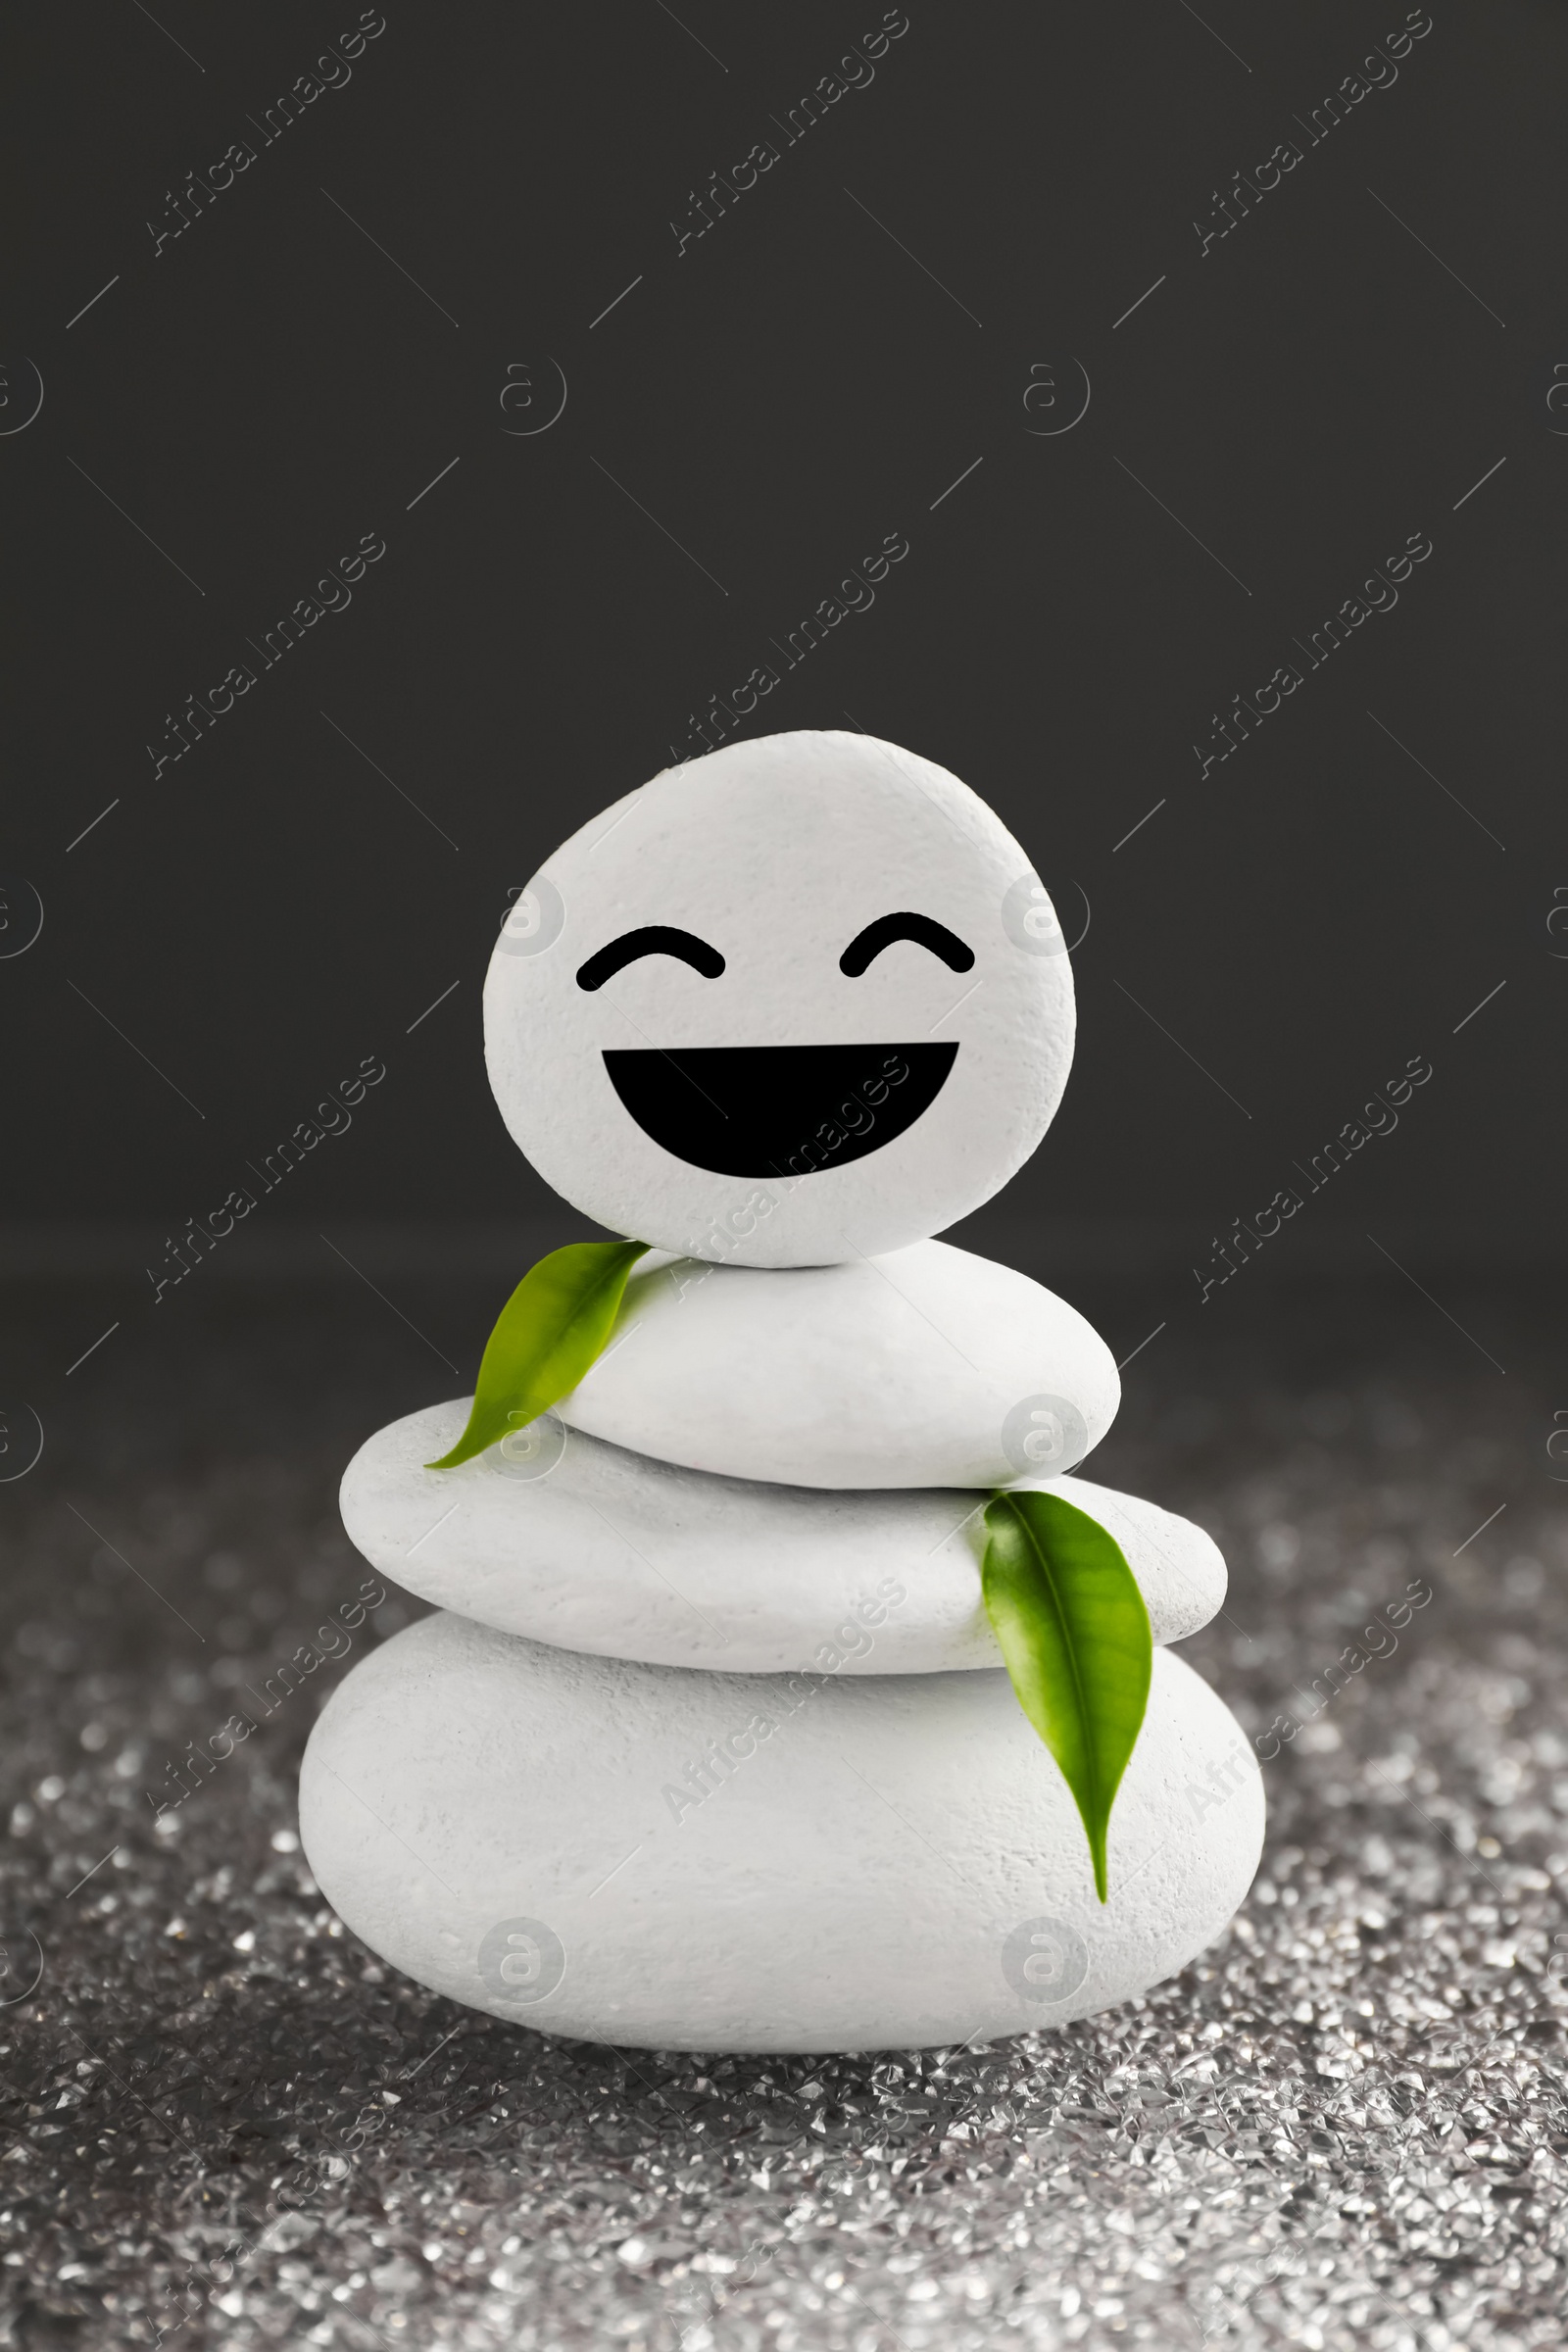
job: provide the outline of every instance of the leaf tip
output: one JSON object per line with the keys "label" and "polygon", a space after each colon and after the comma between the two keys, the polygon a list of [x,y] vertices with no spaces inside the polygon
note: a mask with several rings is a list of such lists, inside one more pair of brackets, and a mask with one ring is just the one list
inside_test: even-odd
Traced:
{"label": "leaf tip", "polygon": [[475,1442],[471,1422],[453,1446],[442,1457],[422,1464],[425,1468],[433,1470],[447,1470],[460,1466],[484,1449],[484,1442]]}

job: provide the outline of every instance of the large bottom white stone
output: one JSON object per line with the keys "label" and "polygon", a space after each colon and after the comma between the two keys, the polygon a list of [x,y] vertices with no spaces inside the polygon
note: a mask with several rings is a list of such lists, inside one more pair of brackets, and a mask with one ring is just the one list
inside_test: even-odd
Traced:
{"label": "large bottom white stone", "polygon": [[1068,1790],[999,1671],[805,1680],[632,1664],[533,1642],[442,1612],[403,1632],[347,1676],[315,1728],[301,1771],[301,1833],[313,1872],[344,1921],[385,1959],[442,1994],[541,2031],[651,2047],[806,2052],[944,2044],[1061,2023],[1129,1998],[1179,1969],[1217,1936],[1248,1889],[1260,1850],[1264,1807],[1256,1759],[1229,1710],[1178,1657],[1156,1649],[1148,1715],[1111,1816],[1109,1904],[1097,1902],[1085,1838]]}

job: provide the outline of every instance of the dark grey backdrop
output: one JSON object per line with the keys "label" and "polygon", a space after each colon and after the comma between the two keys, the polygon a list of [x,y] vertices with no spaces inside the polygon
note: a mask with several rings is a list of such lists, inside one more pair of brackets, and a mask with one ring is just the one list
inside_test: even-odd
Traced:
{"label": "dark grey backdrop", "polygon": [[[264,1206],[273,1236],[380,1219],[574,1228],[505,1139],[481,1068],[478,984],[507,894],[585,816],[701,740],[692,729],[890,531],[910,554],[740,728],[862,725],[949,763],[1003,811],[1083,940],[1079,1061],[1056,1128],[997,1213],[1035,1233],[1091,1219],[1154,1233],[1173,1298],[1197,1301],[1192,1270],[1415,1054],[1434,1078],[1276,1247],[1344,1229],[1551,1250],[1562,1130],[1558,1006],[1568,976],[1556,684],[1568,380],[1560,120],[1568,26],[1546,0],[1473,10],[1353,6],[935,9],[830,9],[399,7],[357,52],[355,8],[37,12],[12,88],[17,199],[2,443],[18,742],[0,864],[41,894],[42,935],[0,967],[13,1125],[9,1217],[180,1232],[368,1054],[388,1070],[355,1123]],[[1433,553],[1316,670],[1298,649],[1414,533]],[[254,647],[368,533],[386,552],[272,668]],[[1293,662],[1304,682],[1230,758],[1201,771],[1216,718]],[[240,662],[257,682],[175,761],[170,723]],[[700,198],[766,140],[778,159],[700,235]],[[858,51],[857,81],[804,124],[800,102]],[[12,942],[31,927],[33,901],[13,886]],[[1282,141],[1300,156],[1259,196]]]}

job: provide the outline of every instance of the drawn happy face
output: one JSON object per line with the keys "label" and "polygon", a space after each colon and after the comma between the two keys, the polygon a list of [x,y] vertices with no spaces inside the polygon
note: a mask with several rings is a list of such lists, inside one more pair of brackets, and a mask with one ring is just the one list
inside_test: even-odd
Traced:
{"label": "drawn happy face", "polygon": [[486,1057],[492,1087],[512,1137],[555,1190],[610,1231],[716,1262],[773,1267],[841,1262],[893,1250],[943,1230],[995,1195],[1036,1148],[1062,1097],[1075,1029],[1071,974],[1060,928],[1022,852],[987,806],[947,770],[858,733],[799,732],[735,744],[663,773],[592,820],[547,861],[503,926],[484,988]]}

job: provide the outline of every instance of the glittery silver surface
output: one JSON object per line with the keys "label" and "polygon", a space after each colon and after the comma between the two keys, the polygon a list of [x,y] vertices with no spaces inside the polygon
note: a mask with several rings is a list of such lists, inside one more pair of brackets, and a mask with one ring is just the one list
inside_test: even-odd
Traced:
{"label": "glittery silver surface", "polygon": [[[3,1497],[10,1638],[3,1883],[5,2342],[26,2347],[110,2344],[532,2347],[1080,2346],[1536,2347],[1563,2341],[1568,1703],[1560,1599],[1568,1575],[1545,1307],[1532,1291],[1445,1299],[1508,1376],[1414,1295],[1317,1292],[1176,1320],[1130,1371],[1124,1415],[1093,1468],[1208,1525],[1233,1567],[1227,1613],[1184,1648],[1268,1751],[1269,1846],[1250,1902],[1221,1943],[1145,2000],[1054,2035],[910,2057],[713,2060],[557,2041],[455,2008],[382,1967],[336,1921],[306,1873],[295,1838],[294,1775],[312,1711],[364,1647],[421,1610],[396,1595],[180,1808],[153,1817],[168,1770],[352,1593],[362,1572],[335,1521],[336,1474],[367,1429],[435,1393],[413,1359],[389,1364],[377,1308],[283,1297],[204,1301],[156,1364],[104,1373],[75,1423]],[[1083,1298],[1106,1332],[1138,1330],[1138,1299]],[[1391,1608],[1414,1582],[1434,1594],[1396,1627]],[[43,1328],[67,1309],[43,1296],[18,1310]]]}

